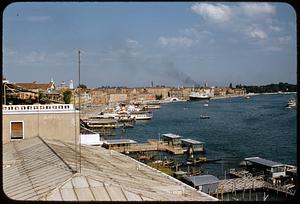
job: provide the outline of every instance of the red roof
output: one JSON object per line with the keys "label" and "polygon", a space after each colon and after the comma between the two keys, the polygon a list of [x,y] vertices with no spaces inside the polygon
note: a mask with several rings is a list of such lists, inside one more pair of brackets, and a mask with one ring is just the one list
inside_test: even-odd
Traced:
{"label": "red roof", "polygon": [[52,84],[50,81],[48,84],[44,84],[30,83],[16,83],[16,85],[26,89],[33,89],[46,90],[50,89]]}

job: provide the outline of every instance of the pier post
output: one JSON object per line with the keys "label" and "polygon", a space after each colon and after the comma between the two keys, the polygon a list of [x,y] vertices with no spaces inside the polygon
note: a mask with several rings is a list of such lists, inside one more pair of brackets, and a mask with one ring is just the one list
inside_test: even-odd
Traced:
{"label": "pier post", "polygon": [[222,185],[221,192],[221,201],[223,201],[223,187]]}
{"label": "pier post", "polygon": [[249,189],[249,201],[251,201],[251,189]]}

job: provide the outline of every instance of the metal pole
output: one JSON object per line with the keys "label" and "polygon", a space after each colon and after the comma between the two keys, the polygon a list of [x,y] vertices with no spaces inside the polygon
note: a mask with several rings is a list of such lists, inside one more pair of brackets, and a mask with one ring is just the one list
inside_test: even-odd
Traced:
{"label": "metal pole", "polygon": [[6,83],[3,83],[4,97],[4,105],[6,105]]}
{"label": "metal pole", "polygon": [[[80,130],[80,121],[79,123],[79,172],[81,172],[81,145]],[[78,50],[78,77],[79,85],[80,87],[80,50]],[[81,106],[80,102],[81,94],[80,96],[81,92],[81,88],[79,87],[79,122],[80,120],[80,116]]]}

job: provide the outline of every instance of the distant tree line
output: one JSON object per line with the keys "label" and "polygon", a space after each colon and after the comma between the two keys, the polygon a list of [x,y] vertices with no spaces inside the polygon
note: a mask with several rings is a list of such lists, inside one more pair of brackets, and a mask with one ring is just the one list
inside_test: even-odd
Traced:
{"label": "distant tree line", "polygon": [[279,84],[271,84],[259,86],[251,86],[241,85],[236,85],[236,88],[243,88],[245,89],[247,93],[265,93],[282,92],[296,92],[297,90],[297,85],[290,84],[281,82],[277,83]]}

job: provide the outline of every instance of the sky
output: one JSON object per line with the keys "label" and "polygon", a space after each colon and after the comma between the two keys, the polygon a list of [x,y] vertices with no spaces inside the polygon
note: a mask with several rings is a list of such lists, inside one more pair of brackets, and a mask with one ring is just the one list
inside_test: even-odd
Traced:
{"label": "sky", "polygon": [[52,78],[56,84],[73,80],[78,85],[78,50],[81,50],[80,77],[80,82],[92,88],[104,86],[116,86],[139,87],[154,85],[179,86],[205,85],[212,86],[228,86],[229,84],[256,85],[284,82],[295,84],[297,79],[296,16],[294,9],[289,4],[283,3],[199,2],[154,3],[146,2],[91,2],[55,3],[19,2],[8,5],[5,9],[3,15],[3,75],[11,82],[30,82],[47,83]]}

